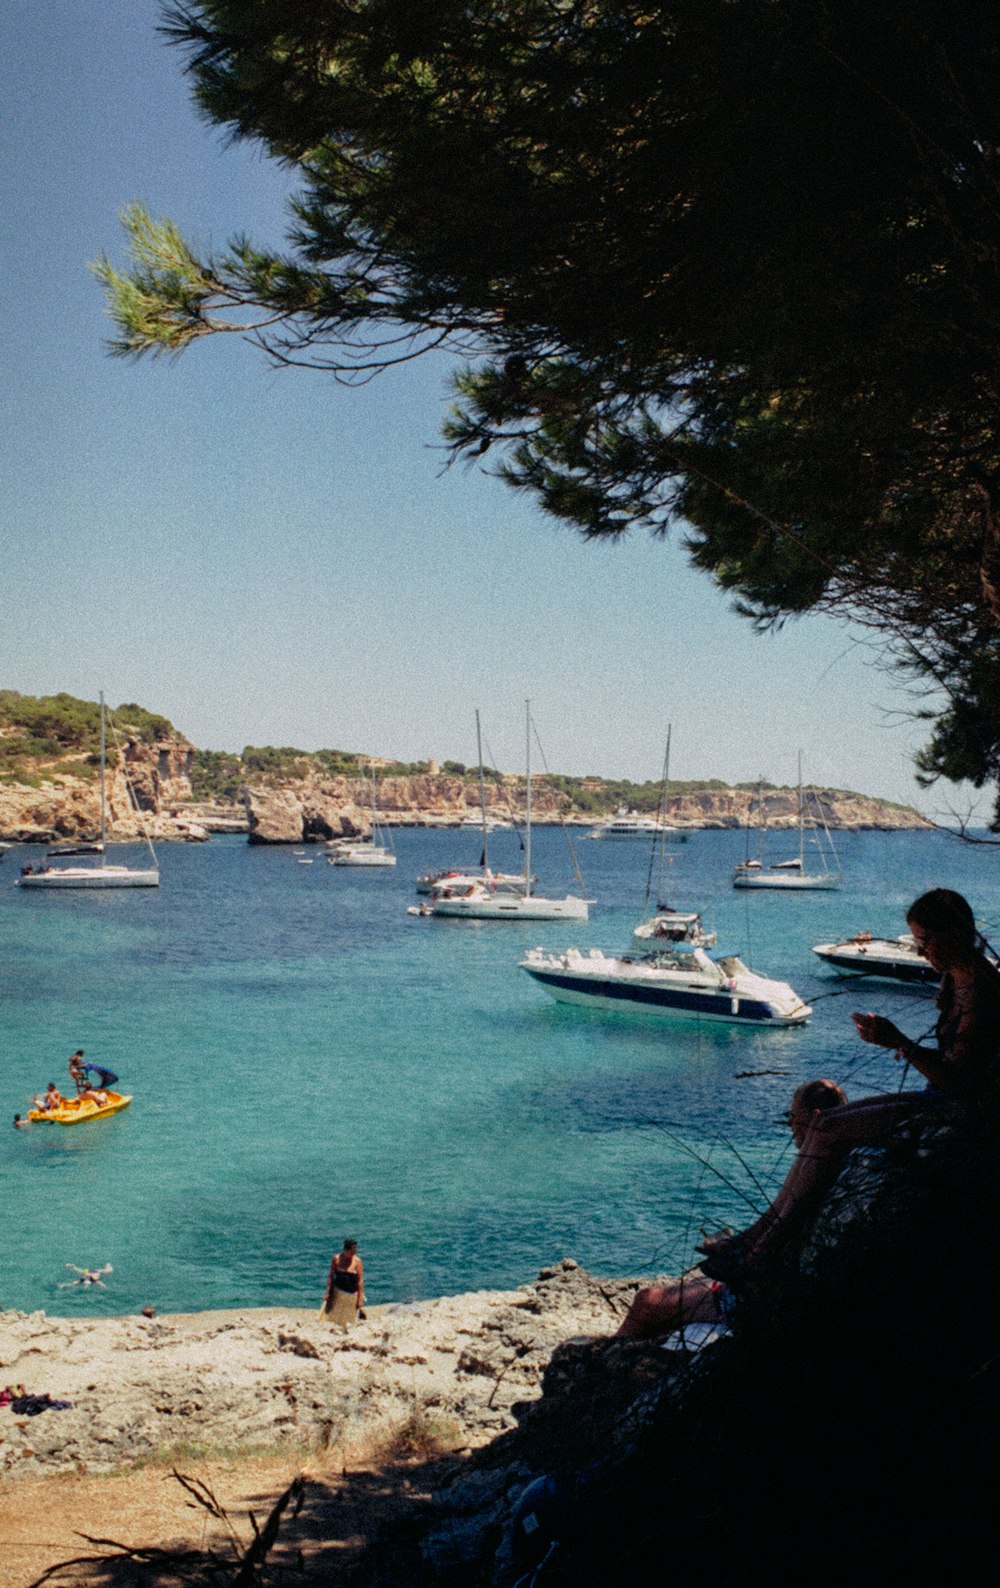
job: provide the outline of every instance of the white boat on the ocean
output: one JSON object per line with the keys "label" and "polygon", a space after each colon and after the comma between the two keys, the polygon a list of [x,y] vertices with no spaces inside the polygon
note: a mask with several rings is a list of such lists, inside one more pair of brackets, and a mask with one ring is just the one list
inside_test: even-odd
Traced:
{"label": "white boat on the ocean", "polygon": [[393,868],[398,861],[388,842],[381,841],[377,815],[376,785],[374,763],[370,766],[371,786],[372,829],[370,838],[355,840],[335,840],[328,845],[328,863],[337,866]]}
{"label": "white boat on the ocean", "polygon": [[702,947],[674,948],[631,956],[610,956],[595,947],[586,952],[573,948],[557,954],[535,947],[520,963],[520,967],[558,1001],[607,1010],[633,1010],[661,1016],[764,1026],[802,1025],[813,1011],[787,983],[759,976],[735,956],[710,957]]}
{"label": "white boat on the ocean", "polygon": [[833,840],[818,802],[814,799],[821,821],[821,826],[810,825],[809,832],[811,870],[806,868],[806,821],[800,755],[799,762],[797,818],[798,840],[798,855],[790,858],[765,865],[763,852],[766,834],[766,824],[763,820],[763,801],[759,795],[758,804],[762,816],[757,856],[746,860],[735,867],[732,886],[743,889],[802,890],[832,890],[841,887],[841,872]]}
{"label": "white boat on the ocean", "polygon": [[612,816],[590,830],[586,835],[589,839],[600,840],[622,840],[651,837],[668,830],[658,818],[640,815],[636,812],[628,812],[622,807]]}
{"label": "white boat on the ocean", "polygon": [[635,927],[633,935],[637,940],[673,943],[687,943],[703,947],[714,945],[717,940],[716,934],[705,931],[699,913],[679,911],[665,901],[668,864],[668,848],[670,836],[675,830],[667,821],[669,801],[669,767],[672,728],[668,727],[658,817],[645,893],[644,910],[649,910],[654,863],[657,871],[656,908]]}
{"label": "white boat on the ocean", "polygon": [[[152,863],[150,867],[138,868],[109,863],[106,854],[106,710],[103,691],[100,696],[100,842],[92,844],[61,846],[49,851],[49,857],[94,857],[91,863],[64,865],[42,864],[24,867],[16,882],[19,887],[31,889],[96,889],[154,887],[159,885],[159,870],[155,852],[147,835],[146,840]],[[126,777],[130,795],[138,813],[132,788]]]}
{"label": "white boat on the ocean", "polygon": [[426,871],[417,876],[416,883],[416,893],[428,896],[437,884],[453,884],[460,881],[473,881],[501,887],[514,892],[523,892],[526,885],[524,874],[495,871],[488,867],[473,866],[465,869],[453,868]]}
{"label": "white boat on the ocean", "polygon": [[891,939],[874,936],[866,931],[841,941],[816,945],[812,951],[840,974],[885,978],[904,982],[932,983],[939,980],[939,974],[918,949],[911,933],[905,933]]}
{"label": "white boat on the ocean", "polygon": [[634,938],[641,941],[678,943],[687,943],[705,947],[714,945],[717,940],[717,933],[705,931],[700,913],[679,911],[666,905],[660,905],[653,914],[636,926],[633,933]]}
{"label": "white boat on the ocean", "polygon": [[[489,834],[498,830],[512,828],[514,823],[501,821],[487,814],[480,713],[476,710],[476,722],[480,816],[476,818],[470,815],[464,818],[460,824],[462,828],[474,826],[481,832],[481,857],[478,865],[460,866],[425,871],[416,878],[417,894],[430,895],[437,885],[446,884],[450,887],[471,883],[479,883],[489,888],[500,888],[517,893],[523,893],[530,882],[525,872],[514,873],[497,871],[489,864]],[[429,909],[413,913],[431,913]]]}
{"label": "white boat on the ocean", "polygon": [[534,894],[531,864],[531,740],[532,724],[530,702],[526,702],[526,771],[524,865],[523,885],[516,890],[501,887],[492,879],[463,878],[457,881],[447,879],[433,885],[427,904],[419,908],[419,913],[455,919],[500,920],[588,920],[590,901],[585,897],[569,895],[559,898]]}

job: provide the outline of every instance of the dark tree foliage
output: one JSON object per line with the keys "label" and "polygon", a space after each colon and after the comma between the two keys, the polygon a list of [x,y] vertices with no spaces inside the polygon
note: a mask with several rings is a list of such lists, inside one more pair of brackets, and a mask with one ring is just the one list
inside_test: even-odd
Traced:
{"label": "dark tree foliage", "polygon": [[224,328],[251,336],[279,362],[315,364],[348,381],[437,347],[463,360],[446,435],[455,457],[495,459],[499,474],[590,537],[681,524],[692,556],[760,627],[808,610],[830,610],[869,627],[928,699],[933,732],[919,764],[923,774],[995,783],[1000,775],[1000,438],[997,431],[1000,328],[1000,7],[987,0],[664,0],[254,0],[201,0],[166,13],[206,117],[299,171],[287,254],[267,254],[238,238],[223,256],[199,258],[172,225],[127,213],[135,267],[125,276],[102,261],[123,353],[171,351]]}

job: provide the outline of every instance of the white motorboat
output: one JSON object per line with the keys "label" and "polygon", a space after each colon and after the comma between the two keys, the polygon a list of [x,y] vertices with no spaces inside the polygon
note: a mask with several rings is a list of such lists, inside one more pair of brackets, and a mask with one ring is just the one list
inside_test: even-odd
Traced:
{"label": "white motorboat", "polygon": [[673,830],[665,826],[660,819],[639,815],[635,812],[628,812],[622,808],[602,823],[590,830],[586,835],[589,839],[600,840],[604,839],[619,840],[654,837],[658,834]]}
{"label": "white motorboat", "polygon": [[380,841],[380,830],[377,818],[376,785],[374,763],[370,763],[371,783],[372,828],[370,838],[355,841],[345,840],[335,841],[329,845],[328,863],[337,866],[366,867],[395,867],[398,859],[388,843]]}
{"label": "white motorboat", "polygon": [[[800,890],[832,890],[841,887],[841,873],[834,844],[818,801],[814,800],[821,819],[821,829],[810,826],[810,842],[814,851],[815,869],[806,869],[806,823],[800,752],[799,761],[797,825],[798,831],[798,855],[765,866],[763,854],[767,825],[762,821],[759,837],[759,854],[735,866],[733,878],[733,887],[744,889]],[[758,807],[763,818],[763,800],[758,796]]]}
{"label": "white motorboat", "polygon": [[[150,867],[135,868],[109,863],[106,856],[106,710],[103,691],[100,697],[100,842],[92,845],[60,846],[50,852],[50,857],[70,856],[75,852],[79,857],[93,856],[95,863],[68,865],[53,865],[45,863],[24,867],[16,882],[20,887],[32,889],[95,889],[153,887],[159,886],[159,868],[151,842],[146,838],[152,862]],[[135,803],[130,782],[129,793]]]}
{"label": "white motorboat", "polygon": [[585,953],[572,947],[560,954],[534,948],[520,963],[520,967],[558,1001],[608,1010],[629,1010],[670,1017],[765,1026],[802,1025],[813,1011],[787,983],[756,975],[736,956],[711,957],[700,946],[684,950],[678,947],[634,956],[610,956],[595,947]]}
{"label": "white motorboat", "polygon": [[[427,905],[420,907],[415,913],[458,919],[497,920],[588,920],[590,900],[571,895],[560,898],[534,894],[531,861],[531,723],[530,702],[526,702],[526,770],[524,866],[523,885],[519,891],[498,886],[494,880],[466,877],[456,881],[445,879],[432,887]],[[482,756],[480,751],[480,773],[482,777]],[[477,735],[479,731],[479,717],[477,712]],[[484,830],[484,857],[486,835]]]}
{"label": "white motorboat", "polygon": [[885,978],[905,982],[932,983],[939,979],[939,974],[918,949],[912,934],[906,933],[892,939],[874,936],[868,932],[862,932],[840,942],[815,945],[812,951],[840,974]]}

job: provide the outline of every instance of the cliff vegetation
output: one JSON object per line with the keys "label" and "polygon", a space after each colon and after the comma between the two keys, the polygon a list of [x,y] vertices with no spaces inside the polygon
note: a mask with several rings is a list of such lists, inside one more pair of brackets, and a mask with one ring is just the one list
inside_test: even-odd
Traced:
{"label": "cliff vegetation", "polygon": [[[360,751],[247,745],[240,754],[196,748],[163,716],[134,702],[113,707],[107,744],[110,836],[125,840],[140,834],[130,787],[156,838],[203,836],[209,830],[246,830],[254,843],[318,841],[367,833],[371,826],[370,769],[377,774],[379,815],[393,824],[455,825],[479,813],[480,769],[455,760],[407,762],[369,756]],[[38,698],[0,690],[0,836],[27,841],[88,837],[98,830],[99,705],[64,693]],[[790,826],[796,819],[797,791],[764,783],[728,785],[719,780],[671,780],[667,793],[670,823],[679,827],[739,827],[760,817],[773,827]],[[661,782],[548,773],[532,780],[536,820],[594,822],[622,808],[649,816],[661,807]],[[810,791],[830,827],[895,829],[930,825],[914,809],[843,790],[829,788]],[[483,767],[489,815],[502,821],[517,821],[524,806],[524,777]]]}

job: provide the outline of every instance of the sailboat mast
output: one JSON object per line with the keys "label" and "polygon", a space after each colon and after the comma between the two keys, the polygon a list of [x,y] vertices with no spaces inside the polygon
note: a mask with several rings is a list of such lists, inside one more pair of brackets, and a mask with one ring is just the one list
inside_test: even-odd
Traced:
{"label": "sailboat mast", "polygon": [[477,750],[482,832],[482,865],[484,876],[488,871],[488,846],[485,784],[482,751],[480,713],[477,708],[476,713]]}
{"label": "sailboat mast", "polygon": [[799,838],[799,868],[801,874],[804,870],[804,832],[802,790],[802,753],[800,748],[798,755],[798,816]]}
{"label": "sailboat mast", "polygon": [[668,725],[668,730],[665,753],[660,808],[660,831],[656,838],[659,844],[659,867],[657,903],[662,904],[665,899],[664,887],[665,873],[665,851],[666,839],[670,753],[672,725]]}
{"label": "sailboat mast", "polygon": [[531,775],[530,749],[531,727],[530,700],[526,700],[526,790],[525,799],[526,821],[525,854],[525,898],[529,897],[531,893]]}
{"label": "sailboat mast", "polygon": [[105,789],[106,747],[105,703],[103,691],[99,694],[100,706],[100,821],[101,867],[105,864],[104,856],[106,827],[106,793]]}

